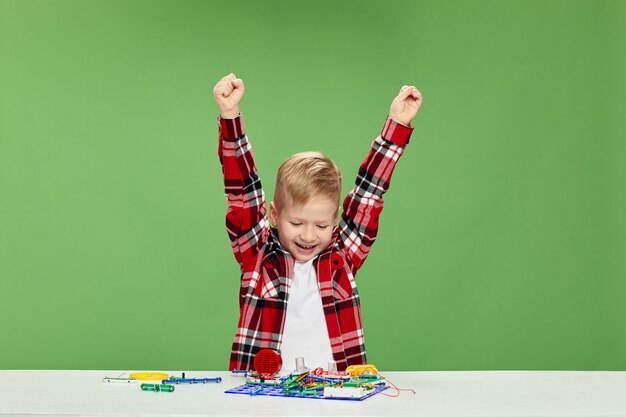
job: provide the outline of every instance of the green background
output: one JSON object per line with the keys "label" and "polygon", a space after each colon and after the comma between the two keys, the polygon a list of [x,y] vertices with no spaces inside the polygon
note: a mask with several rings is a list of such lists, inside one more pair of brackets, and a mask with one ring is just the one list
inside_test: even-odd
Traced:
{"label": "green background", "polygon": [[320,150],[335,160],[344,171],[346,193],[362,159],[381,129],[391,102],[403,84],[416,85],[425,95],[411,143],[397,168],[386,200],[378,240],[358,277],[369,361],[386,370],[467,370],[471,369],[626,370],[626,271],[625,66],[626,1],[484,1],[466,2],[412,1],[377,2],[321,1],[0,1],[0,369],[226,369],[238,315],[238,266],[232,256],[224,224],[226,204],[217,154],[217,109],[210,91],[222,76],[234,71],[247,84],[242,109],[268,199],[272,199],[275,173],[281,161],[297,151]]}

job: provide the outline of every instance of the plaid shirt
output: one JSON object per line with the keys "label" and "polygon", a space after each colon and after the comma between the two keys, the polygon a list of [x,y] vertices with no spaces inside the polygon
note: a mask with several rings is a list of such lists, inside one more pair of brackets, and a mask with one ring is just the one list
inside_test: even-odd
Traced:
{"label": "plaid shirt", "polygon": [[[230,369],[252,369],[254,356],[261,348],[269,348],[280,352],[290,286],[294,271],[294,258],[281,246],[275,229],[271,228],[266,213],[266,202],[254,161],[251,147],[245,132],[242,114],[234,119],[218,118],[219,132],[219,156],[223,172],[227,202],[226,225],[234,255],[240,266],[241,280],[239,299],[240,316],[230,358]],[[354,276],[365,260],[377,234],[379,216],[383,207],[382,195],[386,192],[396,163],[408,142],[413,129],[387,119],[380,136],[375,139],[368,154],[359,169],[354,188],[345,198],[339,225],[334,228],[330,245],[314,259],[327,328],[334,358],[340,371],[349,365],[366,363],[366,358],[359,297]]]}

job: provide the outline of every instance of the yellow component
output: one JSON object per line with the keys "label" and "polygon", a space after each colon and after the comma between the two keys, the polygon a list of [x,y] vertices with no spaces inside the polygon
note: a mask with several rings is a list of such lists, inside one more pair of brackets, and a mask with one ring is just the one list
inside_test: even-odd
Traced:
{"label": "yellow component", "polygon": [[364,373],[369,373],[374,375],[378,374],[378,371],[376,367],[372,364],[364,364],[360,365],[351,365],[346,368],[346,372],[350,373],[352,377],[360,376]]}
{"label": "yellow component", "polygon": [[165,373],[155,372],[139,372],[130,374],[130,379],[142,380],[146,380],[153,381],[167,379],[169,378],[169,375]]}
{"label": "yellow component", "polygon": [[303,373],[297,377],[295,381],[297,382],[301,382],[303,379],[309,375],[309,372],[305,372]]}

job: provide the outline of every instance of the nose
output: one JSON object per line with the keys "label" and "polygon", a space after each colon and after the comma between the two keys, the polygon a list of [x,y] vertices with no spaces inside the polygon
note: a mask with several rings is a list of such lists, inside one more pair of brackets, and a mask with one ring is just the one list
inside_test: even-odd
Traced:
{"label": "nose", "polygon": [[301,233],[301,238],[304,242],[308,243],[309,242],[313,242],[315,239],[315,235],[313,227],[309,226],[305,226],[307,227],[304,227]]}

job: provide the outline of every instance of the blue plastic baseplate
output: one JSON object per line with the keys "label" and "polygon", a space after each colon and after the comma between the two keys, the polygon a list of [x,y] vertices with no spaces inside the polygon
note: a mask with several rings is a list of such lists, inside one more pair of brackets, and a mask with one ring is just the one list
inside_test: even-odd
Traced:
{"label": "blue plastic baseplate", "polygon": [[304,398],[318,399],[341,400],[362,401],[372,396],[389,388],[388,386],[380,385],[377,386],[364,396],[357,398],[348,398],[324,397],[322,393],[314,394],[290,393],[285,393],[280,386],[249,384],[245,384],[228,390],[224,393],[233,394],[241,394],[255,396],[274,396],[281,397]]}

